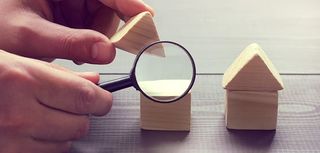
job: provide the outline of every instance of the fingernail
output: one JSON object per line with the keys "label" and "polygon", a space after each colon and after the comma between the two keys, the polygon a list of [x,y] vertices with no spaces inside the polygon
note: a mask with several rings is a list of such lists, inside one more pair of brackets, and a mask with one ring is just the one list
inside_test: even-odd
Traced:
{"label": "fingernail", "polygon": [[105,61],[107,58],[108,54],[107,49],[108,47],[106,43],[102,42],[99,42],[95,43],[92,47],[92,51],[91,55],[92,59],[99,61]]}
{"label": "fingernail", "polygon": [[154,9],[149,5],[147,4],[142,0],[140,0],[145,6],[149,11],[154,18],[155,13]]}
{"label": "fingernail", "polygon": [[99,73],[97,72],[76,72],[79,74],[88,75],[95,76],[99,76]]}
{"label": "fingernail", "polygon": [[153,8],[150,6],[146,4],[146,5],[148,8],[153,18],[155,16],[155,12]]}
{"label": "fingernail", "polygon": [[99,73],[95,72],[76,72],[76,74],[80,76],[93,77],[98,78],[99,81],[100,75],[99,77]]}

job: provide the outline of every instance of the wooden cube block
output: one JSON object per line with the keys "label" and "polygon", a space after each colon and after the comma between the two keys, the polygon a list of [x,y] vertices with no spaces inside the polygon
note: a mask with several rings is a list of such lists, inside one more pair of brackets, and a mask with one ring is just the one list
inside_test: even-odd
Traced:
{"label": "wooden cube block", "polygon": [[191,109],[191,93],[189,93],[181,99],[175,102],[171,103],[161,103],[155,102],[149,99],[142,94],[140,94],[140,106],[141,124],[141,128],[147,130],[153,130],[176,131],[190,131]]}
{"label": "wooden cube block", "polygon": [[276,91],[267,92],[259,91],[235,91],[227,90],[226,97],[226,107],[225,118],[226,124],[228,129],[232,129],[255,130],[272,130],[276,129],[277,120],[278,104],[278,92]]}

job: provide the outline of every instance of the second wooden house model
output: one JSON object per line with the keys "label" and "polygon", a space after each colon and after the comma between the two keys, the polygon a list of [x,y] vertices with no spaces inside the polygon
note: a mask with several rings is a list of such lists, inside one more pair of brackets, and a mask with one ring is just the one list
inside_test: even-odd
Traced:
{"label": "second wooden house model", "polygon": [[241,53],[227,70],[224,75],[222,84],[226,91],[226,102],[225,115],[226,125],[228,129],[258,130],[276,130],[278,109],[278,90],[283,90],[283,83],[279,74],[270,60],[258,44],[251,44]]}

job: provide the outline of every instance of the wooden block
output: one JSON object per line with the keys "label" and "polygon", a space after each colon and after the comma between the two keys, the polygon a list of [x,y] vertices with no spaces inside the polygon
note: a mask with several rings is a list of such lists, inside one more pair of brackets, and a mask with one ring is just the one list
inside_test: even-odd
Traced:
{"label": "wooden block", "polygon": [[[128,52],[135,54],[138,54],[140,51],[142,49],[148,45],[156,41],[159,41],[159,37],[157,32],[156,27],[153,21],[152,16],[149,12],[143,12],[133,17],[121,27],[117,33],[110,38],[110,39],[116,47]],[[163,52],[157,52],[155,53],[156,55],[163,56]],[[160,44],[159,46],[160,50],[162,47]]]}
{"label": "wooden block", "polygon": [[265,53],[260,47],[259,45],[254,43],[250,45],[246,48],[244,50],[237,58],[227,70],[223,77],[223,84],[222,82],[224,88],[230,90],[239,90],[262,91],[274,91],[283,89],[283,83],[279,74],[274,66]]}
{"label": "wooden block", "polygon": [[175,102],[171,103],[158,103],[151,100],[147,98],[142,94],[140,94],[140,106],[141,124],[141,128],[147,130],[152,130],[175,131],[190,131],[191,109],[191,93],[189,93],[181,99]]}
{"label": "wooden block", "polygon": [[227,128],[231,129],[254,130],[272,130],[276,129],[277,120],[278,104],[278,92],[276,91],[271,92],[255,91],[233,91],[227,90],[226,97],[226,102],[225,119]]}

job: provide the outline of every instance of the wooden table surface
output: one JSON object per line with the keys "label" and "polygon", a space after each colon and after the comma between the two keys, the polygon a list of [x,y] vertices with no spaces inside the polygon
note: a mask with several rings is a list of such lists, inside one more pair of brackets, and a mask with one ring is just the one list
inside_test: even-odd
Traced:
{"label": "wooden table surface", "polygon": [[192,124],[190,132],[168,132],[148,131],[140,130],[139,103],[139,93],[132,88],[121,91],[114,94],[114,104],[112,110],[107,116],[101,117],[94,117],[91,121],[91,129],[88,137],[76,142],[73,147],[73,153],[105,153],[116,152],[125,153],[129,152],[158,153],[180,153],[197,152],[201,153],[212,152],[243,152],[247,153],[252,152],[320,152],[320,75],[282,75],[286,90],[280,92],[279,99],[279,109],[277,131],[238,131],[226,130],[224,122],[224,91],[221,87],[222,75],[198,75],[195,85],[192,91]]}
{"label": "wooden table surface", "polygon": [[[163,0],[159,1],[144,0],[156,9],[155,20],[162,40],[171,40],[179,42],[187,48],[194,57],[198,68],[197,79],[192,92],[192,126],[190,132],[165,132],[140,130],[139,122],[139,93],[131,88],[114,93],[114,104],[110,113],[102,117],[93,117],[91,121],[91,128],[88,136],[74,143],[71,153],[146,152],[144,153],[199,152],[203,153],[211,152],[320,152],[320,18],[320,0],[271,0],[267,1],[241,0],[222,1],[212,0],[200,0],[196,1],[188,0]],[[244,47],[253,42],[260,44],[279,71],[284,81],[285,88],[279,95],[278,125],[276,131],[242,131],[226,130],[224,122],[224,91],[221,86],[222,74]],[[134,56],[119,50],[115,62],[109,65],[96,66],[92,65],[76,66],[69,62],[61,60],[55,62],[72,69],[82,71],[97,71],[101,73],[104,80],[119,77],[130,71]]]}

